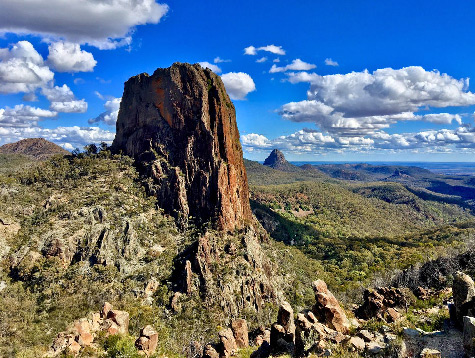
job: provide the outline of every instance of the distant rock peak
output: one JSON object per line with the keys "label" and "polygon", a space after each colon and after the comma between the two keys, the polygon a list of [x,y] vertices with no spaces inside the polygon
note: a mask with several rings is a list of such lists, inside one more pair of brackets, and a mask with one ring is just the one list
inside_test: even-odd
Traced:
{"label": "distant rock peak", "polygon": [[286,160],[284,155],[280,150],[276,149],[274,149],[266,159],[264,162],[264,165],[280,171],[293,172],[301,171],[301,168],[290,163]]}
{"label": "distant rock peak", "polygon": [[264,161],[264,165],[270,166],[272,167],[278,165],[286,164],[288,163],[284,155],[280,150],[276,149],[274,149],[270,154]]}

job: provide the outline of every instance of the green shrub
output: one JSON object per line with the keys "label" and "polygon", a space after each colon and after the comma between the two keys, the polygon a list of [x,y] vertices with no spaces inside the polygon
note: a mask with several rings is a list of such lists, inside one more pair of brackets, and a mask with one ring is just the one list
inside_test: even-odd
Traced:
{"label": "green shrub", "polygon": [[106,338],[104,345],[104,350],[106,351],[107,357],[112,358],[141,358],[135,346],[135,341],[133,337],[127,336],[114,335]]}

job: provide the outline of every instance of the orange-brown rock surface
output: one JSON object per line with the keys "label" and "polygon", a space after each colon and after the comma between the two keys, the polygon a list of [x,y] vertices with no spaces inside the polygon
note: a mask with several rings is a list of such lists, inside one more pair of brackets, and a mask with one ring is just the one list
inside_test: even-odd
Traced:
{"label": "orange-brown rock surface", "polygon": [[175,63],[170,68],[158,68],[152,76],[141,74],[131,78],[126,82],[118,117],[116,135],[112,147],[114,151],[121,151],[135,158],[142,166],[143,173],[151,178],[148,188],[149,192],[157,197],[160,206],[177,219],[180,224],[187,225],[190,216],[197,225],[212,220],[220,229],[231,230],[243,227],[252,220],[247,179],[237,125],[234,107],[219,76],[199,65]]}

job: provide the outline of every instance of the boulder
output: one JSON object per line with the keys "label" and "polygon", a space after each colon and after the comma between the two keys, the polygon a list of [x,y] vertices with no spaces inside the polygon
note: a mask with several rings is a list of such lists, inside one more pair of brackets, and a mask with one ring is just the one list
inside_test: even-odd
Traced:
{"label": "boulder", "polygon": [[226,357],[226,358],[231,356],[235,354],[238,348],[234,337],[233,332],[231,329],[227,328],[222,330],[218,333],[220,340],[220,350],[221,356]]}
{"label": "boulder", "polygon": [[358,337],[351,337],[348,343],[350,350],[354,351],[358,351],[360,352],[364,351],[365,347],[365,342],[362,338]]}
{"label": "boulder", "polygon": [[74,322],[74,331],[78,333],[77,334],[75,338],[79,345],[83,347],[92,345],[93,339],[94,339],[91,333],[91,326],[89,322],[85,317]]}
{"label": "boulder", "polygon": [[374,335],[374,334],[367,330],[362,330],[358,332],[357,336],[361,338],[366,342],[370,342],[375,338]]}
{"label": "boulder", "polygon": [[378,288],[365,290],[364,295],[364,303],[354,311],[357,318],[364,319],[366,320],[374,318],[389,322],[389,323],[394,322],[399,319],[400,315],[395,308],[400,307],[405,307],[407,303],[406,296],[402,290],[396,288],[380,287]]}
{"label": "boulder", "polygon": [[271,328],[270,341],[271,352],[275,354],[284,353],[293,353],[295,346],[295,334],[296,329],[294,321],[294,314],[292,308],[288,302],[283,302],[279,309],[277,318],[277,322],[273,324]]}
{"label": "boulder", "polygon": [[394,308],[390,307],[386,309],[384,316],[385,321],[389,323],[392,323],[397,321],[401,317],[400,313]]}
{"label": "boulder", "polygon": [[467,356],[472,357],[475,355],[475,318],[466,316],[464,316],[463,319],[463,342],[464,350]]}
{"label": "boulder", "polygon": [[471,316],[475,315],[475,288],[474,281],[467,275],[461,272],[456,272],[454,275],[452,290],[454,300],[456,324],[461,327],[463,326],[463,316]]}
{"label": "boulder", "polygon": [[75,356],[75,355],[79,354],[79,353],[81,349],[82,348],[80,344],[75,341],[74,341],[70,343],[67,349],[69,352]]}
{"label": "boulder", "polygon": [[256,346],[260,346],[265,343],[270,344],[270,330],[263,327],[259,327],[259,332],[254,340],[254,345]]}
{"label": "boulder", "polygon": [[136,340],[135,345],[139,352],[143,352],[146,356],[150,356],[155,352],[158,342],[158,334],[155,330],[150,324],[141,329],[139,338]]}
{"label": "boulder", "polygon": [[174,217],[181,226],[186,226],[190,215],[197,225],[212,221],[221,229],[230,231],[247,226],[253,219],[249,201],[249,190],[237,125],[234,105],[227,94],[221,78],[208,69],[204,69],[198,64],[175,63],[170,68],[159,68],[151,76],[144,73],[130,78],[125,84],[116,126],[116,135],[111,148],[115,152],[121,151],[137,160],[141,172],[152,179],[147,191],[156,197],[161,208]]}
{"label": "boulder", "polygon": [[105,302],[103,305],[101,312],[101,317],[106,319],[109,313],[113,308],[112,304],[108,303],[110,302]]}
{"label": "boulder", "polygon": [[365,348],[368,353],[374,355],[381,353],[386,348],[386,344],[383,342],[374,341],[372,342],[366,343],[366,347]]}
{"label": "boulder", "polygon": [[202,358],[220,358],[220,356],[215,346],[211,344],[207,344],[204,348]]}
{"label": "boulder", "polygon": [[319,321],[323,322],[331,328],[341,333],[346,334],[348,333],[350,327],[350,323],[345,314],[338,301],[330,291],[329,291],[325,282],[321,280],[317,280],[312,284],[315,294],[316,302],[312,309],[313,312]]}
{"label": "boulder", "polygon": [[441,358],[441,352],[437,350],[429,348],[424,348],[421,353],[420,356],[422,358]]}
{"label": "boulder", "polygon": [[118,329],[118,334],[128,334],[129,332],[129,312],[116,310],[112,310],[107,314],[107,318],[111,320],[117,325]]}
{"label": "boulder", "polygon": [[233,332],[237,347],[240,348],[245,348],[249,347],[249,341],[248,330],[247,321],[244,319],[237,319],[232,322],[231,327]]}
{"label": "boulder", "polygon": [[413,293],[418,299],[425,300],[429,299],[431,292],[429,289],[426,289],[420,286],[416,288]]}

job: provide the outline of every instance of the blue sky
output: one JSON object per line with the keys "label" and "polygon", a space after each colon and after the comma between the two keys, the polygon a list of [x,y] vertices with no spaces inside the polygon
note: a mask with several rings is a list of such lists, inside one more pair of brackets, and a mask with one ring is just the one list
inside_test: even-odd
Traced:
{"label": "blue sky", "polygon": [[468,79],[475,78],[475,28],[472,24],[475,7],[471,2],[413,1],[303,1],[293,4],[282,1],[204,1],[200,2],[178,1],[159,3],[152,0],[79,0],[73,3],[65,0],[0,0],[0,144],[28,137],[44,137],[70,149],[92,142],[111,141],[114,136],[116,117],[124,82],[130,77],[142,72],[152,73],[157,67],[168,67],[174,62],[201,62],[221,75],[235,106],[245,157],[261,160],[274,148],[280,148],[290,160],[386,161],[473,161],[475,148],[475,87]]}

